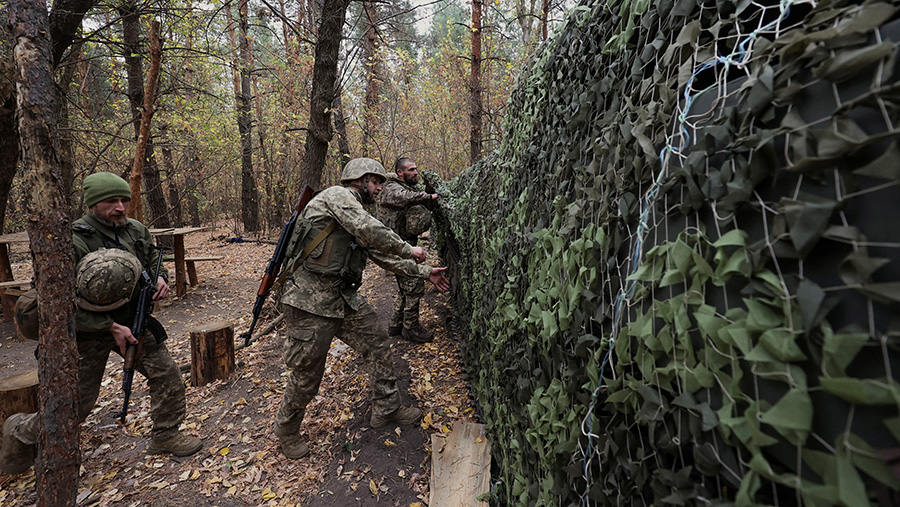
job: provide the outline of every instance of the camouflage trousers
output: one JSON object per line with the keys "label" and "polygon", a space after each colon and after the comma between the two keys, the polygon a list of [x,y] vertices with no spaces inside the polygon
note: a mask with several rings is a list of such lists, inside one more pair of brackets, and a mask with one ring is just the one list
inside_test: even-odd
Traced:
{"label": "camouflage trousers", "polygon": [[290,371],[281,404],[275,419],[275,432],[277,436],[291,436],[299,431],[308,404],[317,393],[325,370],[326,359],[333,336],[339,338],[361,355],[367,368],[372,392],[372,415],[387,415],[400,407],[400,398],[396,382],[390,345],[391,341],[386,330],[379,322],[377,315],[367,303],[356,312],[346,306],[344,319],[318,316],[285,304],[283,308],[286,322],[286,334],[283,358]]}
{"label": "camouflage trousers", "polygon": [[[151,400],[151,418],[153,422],[152,436],[162,436],[177,430],[185,417],[186,410],[184,381],[178,368],[164,344],[159,343],[149,334],[144,337],[141,359],[137,369],[148,381]],[[79,333],[77,343],[79,355],[78,388],[78,413],[79,423],[84,421],[91,412],[98,397],[102,379],[110,353],[114,349],[118,354],[118,348],[110,334],[85,334]],[[39,415],[35,413],[27,416],[14,430],[13,435],[22,442],[31,445],[36,443],[39,431]]]}
{"label": "camouflage trousers", "polygon": [[419,321],[420,301],[425,292],[425,281],[420,278],[412,278],[396,275],[398,287],[398,293],[394,300],[393,312],[389,322],[389,327],[403,327],[409,329],[415,328]]}

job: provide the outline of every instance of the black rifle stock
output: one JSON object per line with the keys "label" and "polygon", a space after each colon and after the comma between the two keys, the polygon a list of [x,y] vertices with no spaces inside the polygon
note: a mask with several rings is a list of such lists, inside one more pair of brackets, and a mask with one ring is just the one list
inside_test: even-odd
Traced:
{"label": "black rifle stock", "polygon": [[157,289],[157,281],[160,271],[164,247],[157,245],[158,255],[155,272],[153,277],[143,270],[139,282],[140,286],[136,312],[133,323],[130,329],[132,334],[138,342],[137,344],[127,343],[124,358],[123,381],[124,402],[122,411],[118,415],[120,424],[125,424],[131,394],[136,362],[141,348],[149,317],[153,309],[153,296]]}
{"label": "black rifle stock", "polygon": [[259,287],[256,300],[252,312],[252,319],[249,329],[240,336],[244,338],[244,347],[248,346],[263,306],[280,271],[286,255],[287,246],[293,233],[297,218],[315,194],[312,188],[308,185],[304,185],[299,198],[298,203],[292,215],[284,226],[272,256],[269,261]]}

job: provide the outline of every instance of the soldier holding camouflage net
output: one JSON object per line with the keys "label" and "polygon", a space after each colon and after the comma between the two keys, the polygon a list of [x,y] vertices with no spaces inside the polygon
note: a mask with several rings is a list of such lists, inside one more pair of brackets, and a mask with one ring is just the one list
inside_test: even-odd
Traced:
{"label": "soldier holding camouflage net", "polygon": [[373,159],[359,158],[349,161],[342,174],[341,185],[325,189],[310,201],[298,219],[286,253],[286,277],[280,302],[285,315],[286,331],[284,359],[290,370],[280,408],[276,415],[274,428],[286,458],[299,459],[310,451],[299,432],[307,405],[317,393],[325,369],[326,357],[333,337],[337,337],[360,353],[367,366],[372,392],[371,426],[377,428],[392,423],[400,425],[413,424],[421,418],[423,412],[415,406],[401,406],[393,365],[389,336],[365,298],[357,292],[367,260],[371,259],[381,267],[410,278],[427,279],[441,290],[449,289],[449,282],[442,274],[443,269],[418,264],[425,260],[425,250],[407,243],[364,209],[363,203],[373,203],[386,176],[383,166]]}
{"label": "soldier holding camouflage net", "polygon": [[[401,157],[396,160],[394,167],[395,174],[389,175],[378,200],[378,208],[379,218],[405,241],[412,245],[417,245],[419,236],[431,227],[431,213],[423,204],[436,200],[439,194],[431,194],[417,189],[419,174],[415,163],[410,157]],[[396,278],[398,286],[398,290],[388,330],[390,336],[403,338],[416,343],[424,343],[433,340],[433,332],[424,328],[419,321],[420,300],[424,296],[425,286],[422,279],[403,276],[398,274]]]}
{"label": "soldier holding camouflage net", "polygon": [[[135,313],[132,297],[142,270],[152,273],[156,266],[156,249],[148,229],[138,221],[126,218],[125,213],[131,198],[129,184],[119,176],[109,173],[95,173],[83,180],[84,200],[90,211],[86,215],[73,223],[73,241],[76,253],[76,308],[77,346],[79,354],[78,391],[78,415],[81,422],[89,415],[98,397],[102,378],[110,352],[114,350],[124,355],[126,343],[138,343],[130,329]],[[198,438],[180,433],[179,428],[184,419],[186,410],[184,381],[179,370],[163,342],[165,334],[160,326],[151,326],[155,333],[145,335],[137,370],[147,378],[151,399],[151,417],[153,425],[147,452],[153,454],[169,453],[178,456],[192,455],[203,446]],[[39,428],[38,414],[20,414],[9,416],[3,426],[3,446],[0,452],[0,473],[12,474],[24,472],[33,465]],[[163,267],[156,283],[155,301],[169,294],[166,271]]]}

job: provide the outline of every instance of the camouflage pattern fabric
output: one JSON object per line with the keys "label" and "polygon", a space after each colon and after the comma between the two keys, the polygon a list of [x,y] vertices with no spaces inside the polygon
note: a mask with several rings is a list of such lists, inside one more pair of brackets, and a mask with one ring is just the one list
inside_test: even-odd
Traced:
{"label": "camouflage pattern fabric", "polygon": [[[431,266],[417,264],[411,259],[412,247],[363,208],[360,194],[353,188],[334,186],[324,190],[309,202],[302,215],[306,220],[315,221],[335,220],[339,226],[349,232],[366,251],[370,259],[385,269],[405,276],[426,279],[430,276]],[[322,317],[343,318],[347,309],[358,311],[366,304],[366,300],[354,289],[341,287],[338,278],[311,273],[293,260],[300,252],[290,252],[289,266],[294,265],[295,269],[288,275],[281,298],[281,303]],[[317,249],[323,248],[321,244],[311,255],[318,255]]]}
{"label": "camouflage pattern fabric", "polygon": [[[145,270],[152,272],[155,268],[155,263],[157,252],[153,239],[148,229],[138,221],[131,219],[122,227],[110,227],[100,222],[89,213],[73,223],[73,240],[77,263],[90,252],[103,248],[116,248],[125,250],[135,255]],[[98,332],[108,330],[114,322],[129,326],[134,313],[129,304],[119,309],[108,312],[93,312],[77,309],[76,324],[79,331]],[[167,278],[169,273],[163,265],[160,274]]]}
{"label": "camouflage pattern fabric", "polygon": [[415,328],[419,321],[419,315],[420,301],[425,292],[425,283],[423,279],[403,277],[398,275],[396,277],[398,288],[398,293],[394,300],[393,312],[389,322],[389,327],[403,327],[409,329]]}
{"label": "camouflage pattern fabric", "polygon": [[290,371],[281,405],[277,414],[275,432],[279,436],[288,436],[298,433],[307,405],[317,393],[325,369],[326,357],[333,337],[339,338],[359,353],[364,359],[369,375],[372,392],[372,415],[388,415],[400,406],[400,399],[393,368],[389,338],[386,331],[379,323],[378,317],[368,304],[364,304],[357,310],[348,309],[343,319],[323,317],[288,306],[284,307],[286,327],[283,358]]}
{"label": "camouflage pattern fabric", "polygon": [[[161,437],[177,431],[185,416],[185,388],[181,373],[164,344],[158,343],[149,334],[144,337],[142,357],[137,369],[148,381],[151,400],[151,418],[153,422],[153,437]],[[99,394],[100,385],[110,352],[115,349],[118,354],[118,349],[109,333],[79,333],[77,344],[79,353],[78,394],[79,401],[78,410],[79,423],[84,421],[92,410]],[[14,430],[13,435],[22,442],[31,445],[36,443],[39,431],[39,422],[38,413],[30,414]]]}
{"label": "camouflage pattern fabric", "polygon": [[382,190],[378,197],[378,204],[377,213],[382,222],[407,241],[415,246],[418,236],[409,234],[405,227],[407,211],[413,206],[422,204],[431,200],[430,194],[406,183],[395,174],[390,174],[383,185]]}

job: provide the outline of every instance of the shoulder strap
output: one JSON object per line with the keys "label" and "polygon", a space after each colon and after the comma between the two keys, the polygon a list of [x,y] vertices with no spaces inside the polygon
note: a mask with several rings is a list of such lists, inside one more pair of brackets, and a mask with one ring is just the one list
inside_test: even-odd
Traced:
{"label": "shoulder strap", "polygon": [[298,262],[305,260],[310,254],[337,226],[337,222],[333,219],[326,228],[321,231],[303,250],[298,257],[293,259],[291,263],[287,266],[283,267],[281,271],[273,284],[271,291],[276,293],[284,283],[287,277],[296,267]]}
{"label": "shoulder strap", "polygon": [[320,232],[302,251],[299,256],[300,260],[305,260],[316,247],[336,228],[338,222],[332,220],[327,227]]}

